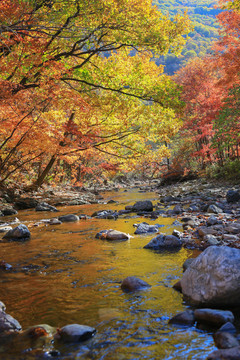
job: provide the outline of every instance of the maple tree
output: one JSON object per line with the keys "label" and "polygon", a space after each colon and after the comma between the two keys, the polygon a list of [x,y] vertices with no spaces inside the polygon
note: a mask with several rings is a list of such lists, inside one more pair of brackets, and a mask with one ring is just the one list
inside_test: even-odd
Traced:
{"label": "maple tree", "polygon": [[[183,35],[189,31],[188,18],[177,15],[173,20],[162,14],[147,0],[132,0],[119,2],[115,0],[102,1],[62,0],[2,0],[0,4],[0,94],[1,150],[0,165],[1,183],[17,177],[18,181],[34,180],[36,186],[40,186],[56,162],[63,168],[66,162],[77,169],[82,161],[82,152],[86,153],[100,152],[109,159],[111,154],[120,159],[120,165],[124,166],[124,159],[139,158],[151,150],[150,141],[164,141],[177,132],[179,126],[176,114],[182,107],[178,87],[151,59],[154,53],[164,54],[170,51],[179,51],[185,41]],[[157,154],[161,157],[161,145]]]}

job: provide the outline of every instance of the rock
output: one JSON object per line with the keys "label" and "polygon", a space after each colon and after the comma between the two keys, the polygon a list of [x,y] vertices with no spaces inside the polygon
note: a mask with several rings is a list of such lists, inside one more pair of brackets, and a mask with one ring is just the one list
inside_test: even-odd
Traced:
{"label": "rock", "polygon": [[74,222],[79,221],[79,217],[77,215],[71,214],[67,214],[69,215],[65,215],[58,217],[58,220],[62,222]]}
{"label": "rock", "polygon": [[32,198],[19,198],[16,202],[15,200],[14,206],[19,210],[29,209],[34,208],[38,205],[38,201]]}
{"label": "rock", "polygon": [[12,208],[5,208],[1,210],[1,211],[4,216],[8,216],[18,214],[17,210],[16,210]]}
{"label": "rock", "polygon": [[38,325],[34,325],[22,332],[23,335],[29,337],[33,339],[44,336],[51,336],[56,331],[55,328],[52,327],[46,324],[42,324]]}
{"label": "rock", "polygon": [[12,228],[11,226],[3,226],[5,227],[0,227],[0,233],[4,233],[9,231],[13,229]]}
{"label": "rock", "polygon": [[172,318],[169,320],[169,324],[184,325],[193,326],[195,322],[194,311],[190,310],[186,310],[186,311],[180,313],[176,315]]}
{"label": "rock", "polygon": [[12,315],[7,314],[3,311],[1,311],[0,314],[0,333],[4,332],[5,331],[19,331],[22,329],[21,326],[18,321],[11,316]]}
{"label": "rock", "polygon": [[131,237],[128,234],[121,232],[117,230],[114,230],[110,229],[108,230],[103,230],[96,234],[96,238],[104,239],[112,241],[117,240],[124,241],[122,240],[127,240]]}
{"label": "rock", "polygon": [[226,349],[233,348],[239,346],[239,343],[235,336],[228,332],[216,332],[213,336],[214,342],[217,348],[222,349]]}
{"label": "rock", "polygon": [[240,240],[239,239],[239,237],[237,235],[227,234],[223,234],[222,238],[225,240],[232,242]]}
{"label": "rock", "polygon": [[7,270],[12,270],[12,265],[9,264],[4,261],[0,261],[0,269],[6,270],[9,271]]}
{"label": "rock", "polygon": [[96,329],[93,328],[88,326],[76,324],[70,324],[72,325],[67,325],[59,329],[58,330],[54,337],[55,340],[59,340],[68,343],[75,342],[79,342],[87,340],[94,336],[95,332],[96,334]]}
{"label": "rock", "polygon": [[122,281],[121,285],[121,289],[126,292],[131,292],[140,290],[145,289],[151,287],[148,283],[140,279],[133,276],[129,276]]}
{"label": "rock", "polygon": [[55,218],[53,218],[49,220],[49,225],[58,225],[63,223],[59,220],[60,219]]}
{"label": "rock", "polygon": [[173,289],[179,292],[182,292],[181,281],[179,281],[173,285]]}
{"label": "rock", "polygon": [[182,241],[178,238],[176,236],[170,235],[166,235],[160,234],[153,238],[148,244],[144,246],[144,248],[149,249],[159,250],[170,249],[179,249],[182,245]]}
{"label": "rock", "polygon": [[118,201],[111,199],[107,202],[107,204],[111,204],[118,203]]}
{"label": "rock", "polygon": [[162,203],[167,203],[171,202],[180,201],[180,199],[172,196],[170,195],[168,196],[163,197],[160,201]]}
{"label": "rock", "polygon": [[151,201],[150,200],[147,200],[143,201],[138,201],[133,205],[132,210],[133,212],[146,211],[153,211],[153,205]]}
{"label": "rock", "polygon": [[41,203],[40,203],[36,206],[35,211],[45,211],[58,212],[57,208],[48,204],[49,203],[43,202]]}
{"label": "rock", "polygon": [[214,225],[218,223],[218,219],[213,215],[211,215],[208,219],[206,223],[207,223],[208,226],[210,226]]}
{"label": "rock", "polygon": [[134,234],[140,234],[151,233],[158,232],[160,227],[165,226],[163,225],[156,224],[154,225],[150,225],[144,222],[139,224],[134,224],[137,228]]}
{"label": "rock", "polygon": [[173,208],[172,212],[173,214],[177,214],[177,215],[182,213],[183,211],[182,206],[179,204],[178,204]]}
{"label": "rock", "polygon": [[217,327],[221,326],[226,323],[229,322],[233,323],[234,319],[234,314],[230,311],[205,308],[203,309],[199,309],[195,310],[194,314],[196,319],[199,323],[203,323],[215,326]]}
{"label": "rock", "polygon": [[211,213],[218,214],[223,212],[223,210],[217,206],[213,204],[214,205],[209,205],[208,209],[207,210],[208,213]]}
{"label": "rock", "polygon": [[12,241],[21,241],[28,240],[30,237],[30,232],[25,224],[21,224],[6,233],[3,237],[3,239],[6,239]]}
{"label": "rock", "polygon": [[220,306],[226,305],[228,307],[240,304],[240,250],[226,246],[211,246],[206,249],[196,258],[194,260],[189,267],[183,274],[181,281],[183,294],[191,301],[197,304]]}
{"label": "rock", "polygon": [[240,199],[240,193],[237,191],[233,190],[229,190],[226,195],[226,199],[228,203],[235,203],[239,201]]}
{"label": "rock", "polygon": [[233,348],[220,350],[213,351],[212,353],[208,355],[207,360],[240,360],[240,346],[238,346]]}
{"label": "rock", "polygon": [[0,301],[0,311],[4,311],[3,312],[6,310],[6,307],[4,303]]}
{"label": "rock", "polygon": [[183,233],[175,229],[174,229],[172,233],[172,235],[180,239],[183,237]]}
{"label": "rock", "polygon": [[113,219],[118,217],[118,213],[116,211],[110,210],[99,210],[101,211],[97,211],[92,214],[91,217],[96,217],[102,219],[109,219],[113,218]]}
{"label": "rock", "polygon": [[188,258],[188,260],[187,258],[183,264],[183,272],[186,271],[191,264],[194,260],[194,258]]}
{"label": "rock", "polygon": [[211,246],[214,245],[219,245],[219,242],[215,236],[210,234],[208,234],[204,236],[203,239],[207,244]]}
{"label": "rock", "polygon": [[228,322],[224,324],[218,329],[218,332],[222,331],[224,332],[228,332],[234,334],[238,331],[236,329],[235,327],[231,322]]}

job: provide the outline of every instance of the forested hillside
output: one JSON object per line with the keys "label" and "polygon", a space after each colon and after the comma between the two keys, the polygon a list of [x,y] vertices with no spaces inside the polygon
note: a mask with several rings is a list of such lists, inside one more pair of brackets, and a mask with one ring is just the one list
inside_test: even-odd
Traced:
{"label": "forested hillside", "polygon": [[158,65],[161,64],[165,65],[165,72],[171,75],[180,68],[185,65],[192,58],[196,56],[201,57],[210,52],[213,41],[217,40],[219,35],[218,30],[218,23],[216,17],[222,10],[216,7],[216,2],[209,0],[178,0],[176,1],[170,0],[162,2],[161,0],[155,0],[155,3],[163,14],[169,13],[171,17],[180,14],[184,14],[186,11],[192,22],[194,28],[193,31],[189,33],[189,38],[180,56],[176,57],[174,54],[169,54],[156,59],[155,61]]}

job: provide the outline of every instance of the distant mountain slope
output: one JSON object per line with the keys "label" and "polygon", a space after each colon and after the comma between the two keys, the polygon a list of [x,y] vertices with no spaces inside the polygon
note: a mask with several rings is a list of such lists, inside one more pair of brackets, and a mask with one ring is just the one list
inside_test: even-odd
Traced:
{"label": "distant mountain slope", "polygon": [[208,0],[168,0],[164,1],[158,0],[153,1],[163,13],[168,13],[173,16],[177,14],[182,14],[186,11],[193,23],[194,31],[189,34],[189,39],[180,57],[177,57],[171,54],[154,60],[156,63],[165,65],[165,72],[171,75],[181,67],[184,66],[189,59],[195,56],[202,56],[209,52],[212,44],[218,37],[218,23],[215,16],[222,10],[215,8],[216,2]]}

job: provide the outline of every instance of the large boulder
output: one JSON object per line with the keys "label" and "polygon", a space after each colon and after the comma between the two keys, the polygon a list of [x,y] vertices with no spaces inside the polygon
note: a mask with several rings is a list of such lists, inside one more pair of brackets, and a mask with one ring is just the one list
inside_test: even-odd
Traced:
{"label": "large boulder", "polygon": [[3,239],[9,240],[12,241],[21,241],[28,240],[30,237],[30,232],[25,224],[21,224],[19,225],[13,229],[8,231],[3,237]]}
{"label": "large boulder", "polygon": [[194,312],[195,319],[200,323],[204,323],[218,327],[223,325],[228,322],[233,323],[234,321],[234,316],[232,312],[231,311],[223,310],[211,309],[206,308],[202,309],[196,309]]}
{"label": "large boulder", "polygon": [[138,201],[133,205],[132,210],[133,212],[146,211],[153,211],[153,205],[151,201],[149,200],[146,200],[142,201]]}
{"label": "large boulder", "polygon": [[184,272],[181,280],[182,292],[190,301],[196,304],[200,304],[218,306],[239,306],[240,302],[240,250],[225,246],[217,247],[219,246],[210,246],[205,250],[196,258],[192,262],[186,271]]}
{"label": "large boulder", "polygon": [[212,353],[208,355],[207,360],[240,360],[240,346],[238,346],[228,349],[216,350],[212,352]]}

